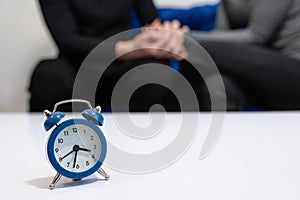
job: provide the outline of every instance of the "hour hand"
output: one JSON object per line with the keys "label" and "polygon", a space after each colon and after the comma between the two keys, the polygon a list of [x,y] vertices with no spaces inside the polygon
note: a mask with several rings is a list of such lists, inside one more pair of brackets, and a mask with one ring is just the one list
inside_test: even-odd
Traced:
{"label": "hour hand", "polygon": [[83,148],[79,148],[79,150],[88,152],[92,152],[91,151],[90,149]]}

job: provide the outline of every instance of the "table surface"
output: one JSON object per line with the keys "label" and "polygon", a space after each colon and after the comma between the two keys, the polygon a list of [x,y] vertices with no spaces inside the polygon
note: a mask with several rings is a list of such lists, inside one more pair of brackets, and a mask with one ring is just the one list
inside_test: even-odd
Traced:
{"label": "table surface", "polygon": [[[62,179],[54,190],[49,190],[48,186],[56,173],[52,168],[46,158],[45,147],[49,134],[44,131],[42,126],[45,118],[42,114],[14,113],[0,113],[1,131],[1,141],[0,150],[1,168],[0,175],[1,179],[0,188],[1,199],[94,199],[144,199],[184,199],[227,200],[279,199],[300,200],[300,112],[250,112],[248,113],[227,113],[220,140],[210,155],[203,160],[199,160],[199,153],[205,137],[205,131],[211,117],[211,113],[188,113],[199,117],[199,125],[197,137],[184,156],[172,165],[154,173],[142,174],[138,175],[118,172],[104,165],[103,167],[111,176],[110,181],[103,181],[99,175],[95,174],[80,181],[74,182],[66,178]],[[116,137],[111,137],[112,133],[120,131],[113,118],[112,114],[104,114],[105,119],[104,132],[109,140],[122,148],[129,148],[128,151],[133,151],[132,144],[127,146],[123,139]],[[148,114],[133,114],[133,118],[137,118],[139,124],[147,121]],[[174,123],[181,114],[177,113],[167,114],[167,120]],[[137,141],[134,148],[139,150],[139,145]]]}

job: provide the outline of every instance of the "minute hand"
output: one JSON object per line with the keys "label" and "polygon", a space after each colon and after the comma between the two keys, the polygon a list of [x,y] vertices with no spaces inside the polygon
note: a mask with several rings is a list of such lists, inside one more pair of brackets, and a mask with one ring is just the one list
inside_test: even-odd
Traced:
{"label": "minute hand", "polygon": [[73,163],[73,167],[74,169],[76,165],[77,155],[78,151],[75,151],[74,161]]}

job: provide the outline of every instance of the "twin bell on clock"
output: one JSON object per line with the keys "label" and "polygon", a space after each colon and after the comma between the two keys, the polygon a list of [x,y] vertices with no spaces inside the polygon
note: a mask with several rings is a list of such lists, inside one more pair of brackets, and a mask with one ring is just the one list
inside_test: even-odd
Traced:
{"label": "twin bell on clock", "polygon": [[[48,158],[51,164],[57,172],[53,180],[49,186],[50,189],[53,189],[62,176],[75,180],[79,180],[96,172],[100,174],[107,180],[109,179],[109,175],[101,168],[106,156],[107,146],[105,137],[99,126],[102,126],[104,119],[101,113],[101,108],[99,105],[94,109],[88,101],[79,99],[71,99],[56,103],[52,112],[45,110],[44,113],[47,118],[44,123],[44,127],[46,131],[52,130],[48,140],[46,149]],[[57,110],[58,106],[67,103],[84,103],[90,108],[83,111],[82,114],[83,118],[74,118],[63,120],[66,114]]]}

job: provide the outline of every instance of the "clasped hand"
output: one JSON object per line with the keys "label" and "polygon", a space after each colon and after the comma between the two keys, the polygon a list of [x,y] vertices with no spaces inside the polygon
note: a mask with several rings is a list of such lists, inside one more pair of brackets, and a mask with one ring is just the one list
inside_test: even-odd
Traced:
{"label": "clasped hand", "polygon": [[188,54],[184,46],[184,33],[188,31],[188,27],[185,26],[181,27],[179,21],[175,20],[171,22],[167,21],[163,23],[161,23],[156,20],[148,26],[142,28],[141,32],[131,40],[125,41],[119,41],[116,45],[116,54],[120,59],[127,60],[149,57],[160,59],[170,59],[181,60],[187,57]]}

